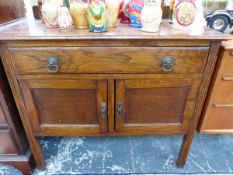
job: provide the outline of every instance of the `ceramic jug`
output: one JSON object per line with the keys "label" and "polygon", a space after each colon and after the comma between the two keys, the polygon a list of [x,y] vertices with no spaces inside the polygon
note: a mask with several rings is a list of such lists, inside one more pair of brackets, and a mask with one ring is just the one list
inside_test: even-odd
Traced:
{"label": "ceramic jug", "polygon": [[122,0],[120,4],[120,9],[119,13],[120,23],[126,24],[130,24],[129,13],[129,6],[130,0]]}
{"label": "ceramic jug", "polygon": [[108,25],[109,28],[113,28],[116,27],[117,23],[118,16],[120,4],[120,1],[118,0],[105,0],[106,5],[107,9],[107,13]]}
{"label": "ceramic jug", "polygon": [[141,19],[142,27],[142,31],[149,32],[157,32],[159,31],[159,27],[162,20],[162,13],[161,4],[161,0],[144,0],[144,6],[141,12]]}
{"label": "ceramic jug", "polygon": [[88,6],[88,17],[89,31],[92,32],[106,32],[108,28],[107,22],[107,18],[106,7],[104,0],[90,0]]}
{"label": "ceramic jug", "polygon": [[70,15],[69,9],[67,7],[63,6],[61,7],[59,7],[58,14],[58,24],[61,29],[65,31],[66,30],[68,29],[71,30],[72,23],[72,19]]}
{"label": "ceramic jug", "polygon": [[175,0],[175,5],[173,13],[173,23],[172,27],[176,29],[183,30],[190,30],[192,29],[192,25],[195,19],[196,15],[196,9],[197,11],[196,4],[196,0]]}
{"label": "ceramic jug", "polygon": [[144,0],[130,0],[129,8],[130,20],[130,26],[135,27],[141,28],[142,27],[141,20],[141,11],[144,5]]}
{"label": "ceramic jug", "polygon": [[71,0],[70,3],[70,13],[73,20],[73,21],[75,28],[80,29],[84,29],[88,28],[88,23],[87,12],[88,4],[87,0]]}
{"label": "ceramic jug", "polygon": [[42,10],[41,8],[42,14],[42,22],[46,24],[47,27],[58,27],[58,10],[61,5],[63,5],[63,1],[59,0],[55,1],[57,0],[43,0],[42,3]]}

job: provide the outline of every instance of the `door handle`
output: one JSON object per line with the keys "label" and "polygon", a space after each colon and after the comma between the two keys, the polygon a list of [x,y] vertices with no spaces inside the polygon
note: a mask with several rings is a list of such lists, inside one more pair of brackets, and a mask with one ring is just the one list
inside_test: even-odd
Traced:
{"label": "door handle", "polygon": [[101,105],[101,109],[102,117],[105,118],[107,114],[107,103],[106,102],[102,102]]}
{"label": "door handle", "polygon": [[123,107],[123,103],[122,102],[118,102],[117,107],[117,115],[118,117],[122,117]]}

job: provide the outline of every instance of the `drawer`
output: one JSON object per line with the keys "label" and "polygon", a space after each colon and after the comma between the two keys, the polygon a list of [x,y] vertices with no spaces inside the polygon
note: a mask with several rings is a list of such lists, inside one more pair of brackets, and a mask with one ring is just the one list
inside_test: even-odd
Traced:
{"label": "drawer", "polygon": [[226,105],[232,105],[233,107],[233,77],[231,78],[223,76],[221,80],[217,82],[219,82],[217,85],[216,83],[215,94],[213,97],[213,101],[215,105],[221,105],[219,106]]}
{"label": "drawer", "polygon": [[10,129],[5,129],[7,130],[0,130],[0,154],[17,154],[18,152],[15,142],[15,139]]}
{"label": "drawer", "polygon": [[206,122],[206,124],[205,128],[208,128],[208,130],[221,130],[221,129],[225,130],[229,129],[233,129],[233,106],[231,107],[214,107],[214,106],[210,108],[210,110],[207,115],[208,119]]}
{"label": "drawer", "polygon": [[37,74],[58,73],[182,73],[199,73],[203,72],[208,53],[208,47],[63,47],[59,48],[55,47],[46,47],[30,48],[10,48],[11,57],[17,74]]}
{"label": "drawer", "polygon": [[223,54],[223,59],[221,65],[221,72],[222,74],[228,76],[232,76],[233,78],[233,50],[225,50]]}

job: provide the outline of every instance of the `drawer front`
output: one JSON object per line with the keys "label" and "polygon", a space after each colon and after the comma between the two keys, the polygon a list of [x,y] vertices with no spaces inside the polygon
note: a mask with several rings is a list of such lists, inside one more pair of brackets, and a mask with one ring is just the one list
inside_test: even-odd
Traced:
{"label": "drawer front", "polygon": [[11,48],[10,52],[17,74],[45,74],[53,72],[54,73],[182,73],[199,73],[203,72],[208,53],[208,47],[178,47],[180,48],[172,47],[106,47],[67,47],[57,48],[53,47],[51,48],[40,47],[38,48]]}
{"label": "drawer front", "polygon": [[233,107],[233,79],[228,79],[227,77],[223,77],[223,79],[219,81],[218,80],[218,84],[216,84],[215,89],[215,93],[216,93],[213,97],[213,101],[215,106],[232,105]]}
{"label": "drawer front", "polygon": [[225,50],[223,54],[223,59],[221,65],[221,72],[222,74],[228,76],[232,76],[233,78],[233,65],[232,67],[233,63],[233,50]]}
{"label": "drawer front", "polygon": [[0,154],[16,154],[18,153],[14,137],[11,131],[9,130],[11,129],[6,129],[8,130],[0,130]]}
{"label": "drawer front", "polygon": [[212,106],[214,107],[211,107],[208,113],[208,120],[206,122],[206,127],[204,127],[208,129],[209,130],[232,130],[233,128],[233,106],[225,107],[219,107],[221,106],[216,107]]}

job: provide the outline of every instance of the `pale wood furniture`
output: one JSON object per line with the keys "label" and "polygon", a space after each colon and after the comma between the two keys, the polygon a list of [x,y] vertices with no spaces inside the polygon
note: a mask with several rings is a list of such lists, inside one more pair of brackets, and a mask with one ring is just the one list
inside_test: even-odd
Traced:
{"label": "pale wood furniture", "polygon": [[11,86],[38,168],[44,168],[44,161],[38,141],[37,136],[113,136],[140,135],[183,134],[184,138],[177,163],[180,168],[184,166],[203,105],[222,40],[229,39],[229,35],[224,35],[206,28],[202,28],[188,32],[173,30],[167,21],[163,21],[159,32],[153,34],[140,32],[140,29],[133,28],[123,25],[106,33],[90,33],[86,30],[76,30],[65,33],[57,29],[50,29],[46,28],[38,22],[31,22],[23,21],[15,25],[0,29],[1,50],[3,61]]}
{"label": "pale wood furniture", "polygon": [[202,114],[201,120],[198,128],[199,132],[214,134],[233,134],[233,41],[228,41],[222,43],[221,51],[220,52],[219,57],[211,83],[210,89],[208,95]]}

